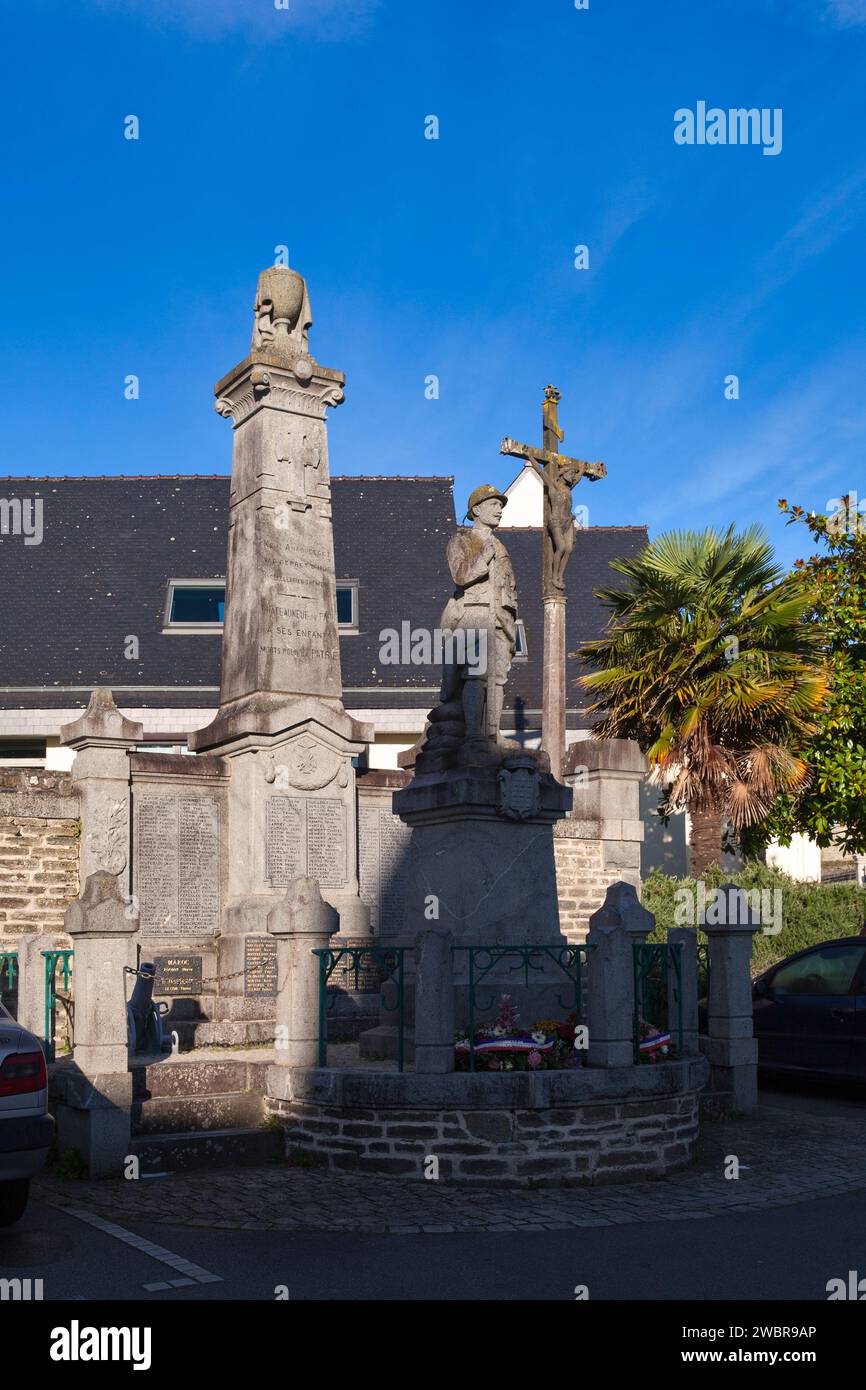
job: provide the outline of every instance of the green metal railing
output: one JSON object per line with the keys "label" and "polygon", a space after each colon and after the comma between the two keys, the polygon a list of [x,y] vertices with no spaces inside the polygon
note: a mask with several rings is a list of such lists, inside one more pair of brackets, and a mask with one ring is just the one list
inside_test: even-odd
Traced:
{"label": "green metal railing", "polygon": [[710,961],[709,946],[706,942],[697,944],[698,998],[708,997],[709,991]]}
{"label": "green metal railing", "polygon": [[682,957],[683,949],[682,943],[635,943],[633,947],[634,978],[634,1057],[637,1064],[640,1060],[641,1025],[648,1022],[662,1032],[671,1031],[675,1038],[677,1051],[682,1054],[683,1020]]}
{"label": "green metal railing", "polygon": [[366,974],[371,964],[377,966],[380,973],[380,1001],[383,1012],[395,1015],[397,1028],[397,1065],[400,1072],[404,1071],[404,1020],[405,1014],[404,981],[404,958],[407,947],[348,947],[317,949],[313,951],[319,963],[318,1000],[319,1020],[318,1043],[318,1063],[320,1067],[327,1067],[327,1012],[334,1006],[339,990],[332,985],[329,998],[329,981],[338,967],[342,967],[340,988],[360,990],[366,986]]}
{"label": "green metal railing", "polygon": [[[557,997],[559,1007],[573,1010],[578,1027],[583,1021],[583,1000],[582,971],[592,946],[555,944],[547,946],[524,944],[523,945],[459,946],[453,948],[454,952],[468,953],[468,1004],[469,1070],[475,1071],[475,1038],[478,1013],[488,1013],[494,1006],[494,994],[484,1003],[478,993],[478,987],[498,965],[509,962],[507,975],[498,977],[500,983],[505,983],[510,976],[522,974],[524,985],[537,984],[537,979],[531,979],[531,972],[536,976],[553,965],[561,970],[571,984],[571,998],[567,1000]],[[581,1063],[586,1060],[581,1053]]]}
{"label": "green metal railing", "polygon": [[41,953],[45,961],[44,989],[45,1007],[44,1042],[47,1061],[55,1060],[56,1042],[56,1013],[58,996],[56,978],[57,966],[60,965],[62,973],[62,986],[64,994],[68,995],[74,952],[70,950],[49,950]]}
{"label": "green metal railing", "polygon": [[17,993],[16,983],[18,976],[18,956],[16,951],[10,952],[0,952],[0,1000],[6,995],[12,995]]}

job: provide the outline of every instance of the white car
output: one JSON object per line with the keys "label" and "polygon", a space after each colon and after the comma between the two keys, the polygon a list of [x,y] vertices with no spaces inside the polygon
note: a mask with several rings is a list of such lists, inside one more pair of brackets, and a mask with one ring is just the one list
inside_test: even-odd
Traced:
{"label": "white car", "polygon": [[54,1132],[54,1122],[47,1109],[47,1072],[44,1054],[39,1040],[19,1025],[0,1003],[0,1227],[10,1226],[22,1216],[27,1203],[30,1179],[44,1165]]}

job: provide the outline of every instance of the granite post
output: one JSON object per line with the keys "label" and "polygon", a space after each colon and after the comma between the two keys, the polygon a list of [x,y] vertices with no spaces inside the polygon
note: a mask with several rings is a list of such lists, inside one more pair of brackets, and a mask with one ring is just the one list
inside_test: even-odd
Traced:
{"label": "granite post", "polygon": [[667,978],[668,992],[668,1027],[673,1036],[679,1022],[679,1013],[676,1002],[677,992],[681,998],[682,1037],[682,1051],[685,1056],[699,1055],[698,976],[697,949],[697,936],[694,928],[679,927],[668,930],[668,944],[672,946],[681,945],[679,979],[673,966],[669,961]]}
{"label": "granite post", "polygon": [[633,885],[618,881],[609,888],[603,905],[591,917],[587,945],[591,947],[587,964],[588,986],[587,996],[588,1062],[590,1066],[607,1067],[630,1066],[634,1064],[634,945],[643,943],[654,925],[654,918],[639,902]]}
{"label": "granite post", "polygon": [[454,939],[451,932],[430,928],[416,936],[417,961],[415,983],[415,1072],[441,1073],[454,1071],[455,998],[454,993],[453,945]]}
{"label": "granite post", "polygon": [[40,935],[23,937],[16,948],[18,953],[17,966],[18,970],[17,1021],[28,1031],[45,1041],[45,961],[43,952],[64,948],[53,938]]}
{"label": "granite post", "polygon": [[758,1043],[754,1036],[751,970],[753,936],[761,929],[760,914],[753,909],[747,891],[728,883],[717,891],[714,903],[707,905],[703,927],[709,940],[709,977],[707,1057],[710,1063],[710,1090],[728,1095],[733,1111],[752,1115],[757,1110],[757,1073]]}
{"label": "granite post", "polygon": [[134,934],[138,931],[138,918],[124,900],[116,874],[101,870],[88,876],[81,895],[66,909],[65,928],[74,941],[75,1016],[74,1067],[57,1076],[61,1097],[57,1112],[58,1142],[61,1149],[79,1148],[92,1178],[119,1174],[130,1149],[132,1082],[128,1065],[126,968],[135,966]]}
{"label": "granite post", "polygon": [[93,691],[86,712],[78,719],[60,728],[60,739],[63,744],[75,750],[76,755],[72,770],[72,781],[79,795],[81,827],[79,873],[81,884],[95,872],[108,872],[118,878],[125,894],[128,888],[130,751],[143,737],[143,724],[126,719],[117,708],[110,689],[98,688]]}
{"label": "granite post", "polygon": [[[278,983],[277,1008],[276,1065],[269,1069],[269,1093],[281,1095],[286,1084],[285,1070],[294,1067],[317,1067],[319,1051],[319,957],[312,953],[318,949],[326,949],[338,928],[338,915],[335,909],[323,901],[318,883],[308,878],[297,878],[289,887],[281,903],[269,913],[267,924],[268,931],[276,938]],[[272,1073],[275,1088],[270,1085]]]}

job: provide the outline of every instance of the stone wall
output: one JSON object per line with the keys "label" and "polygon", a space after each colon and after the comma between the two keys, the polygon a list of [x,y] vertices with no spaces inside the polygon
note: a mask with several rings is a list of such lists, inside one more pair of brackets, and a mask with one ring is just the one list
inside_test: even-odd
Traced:
{"label": "stone wall", "polygon": [[63,919],[67,904],[79,894],[78,865],[79,861],[78,806],[69,773],[27,769],[0,769],[0,949],[15,950],[22,937],[38,934],[57,939],[59,945],[68,946],[72,942],[63,936]]}
{"label": "stone wall", "polygon": [[334,1171],[392,1173],[423,1180],[430,1157],[437,1158],[439,1179],[470,1183],[521,1186],[598,1184],[660,1176],[692,1161],[699,1124],[699,1093],[706,1080],[706,1062],[696,1058],[659,1065],[530,1074],[427,1076],[353,1072],[292,1071],[293,1094],[290,1099],[269,1098],[268,1109],[284,1124],[286,1149],[309,1152]]}
{"label": "stone wall", "polygon": [[554,847],[561,929],[571,943],[581,943],[586,939],[589,917],[603,902],[608,884],[614,880],[605,867],[603,844],[598,839],[587,838],[584,825],[569,818],[557,823],[554,828]]}
{"label": "stone wall", "polygon": [[585,941],[590,916],[603,903],[608,885],[619,880],[633,884],[639,895],[641,883],[640,859],[644,830],[640,806],[640,794],[647,763],[635,743],[623,740],[595,741],[588,738],[568,746],[563,766],[563,782],[572,789],[573,807],[569,816],[554,826],[554,843],[561,928],[572,943]]}

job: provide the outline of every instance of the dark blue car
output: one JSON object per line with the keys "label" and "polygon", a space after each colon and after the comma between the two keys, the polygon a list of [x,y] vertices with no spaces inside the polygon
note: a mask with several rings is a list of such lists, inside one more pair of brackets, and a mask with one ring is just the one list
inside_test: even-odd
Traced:
{"label": "dark blue car", "polygon": [[774,965],[753,982],[754,1031],[759,1043],[759,1068],[766,1071],[838,1077],[866,1082],[866,936],[832,940],[806,949]]}

